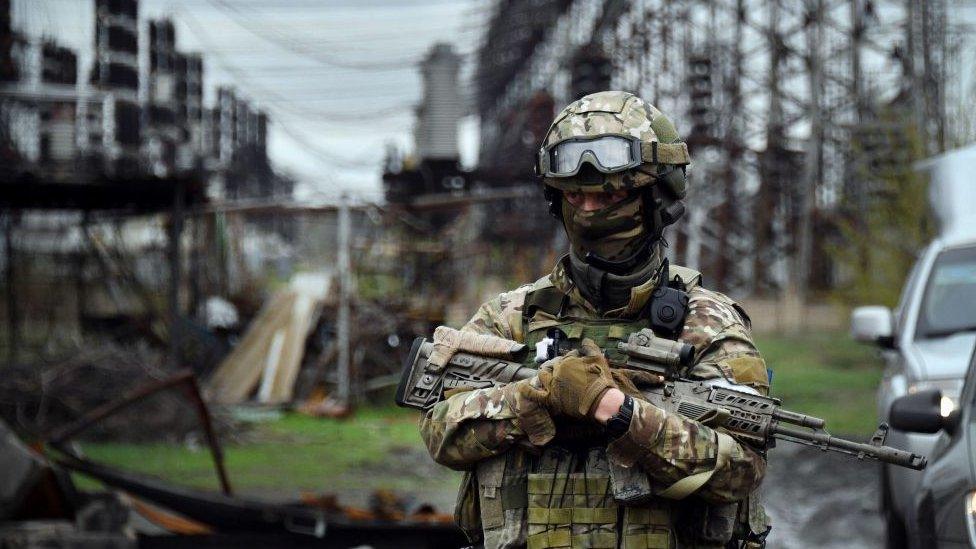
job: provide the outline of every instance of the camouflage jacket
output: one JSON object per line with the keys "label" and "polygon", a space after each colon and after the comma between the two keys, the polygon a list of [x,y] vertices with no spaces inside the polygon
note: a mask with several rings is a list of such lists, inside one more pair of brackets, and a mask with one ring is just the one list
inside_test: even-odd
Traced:
{"label": "camouflage jacket", "polygon": [[[421,418],[421,434],[434,460],[450,468],[474,472],[474,478],[467,478],[459,502],[466,500],[465,490],[480,490],[480,517],[469,517],[468,522],[480,520],[486,546],[520,547],[533,532],[523,529],[492,537],[490,529],[515,520],[525,522],[525,513],[502,508],[497,517],[487,517],[485,490],[492,491],[480,477],[506,475],[521,469],[524,478],[549,458],[547,450],[559,441],[531,439],[518,419],[513,392],[501,387],[456,394],[437,404]],[[765,472],[765,457],[747,445],[734,442],[722,466],[718,468],[718,434],[711,428],[676,414],[668,413],[647,402],[635,398],[634,413],[628,433],[611,442],[602,441],[603,447],[581,470],[594,476],[612,464],[638,469],[648,476],[654,494],[685,477],[714,470],[708,481],[694,493],[696,499],[713,504],[726,504],[743,500],[758,486]],[[744,311],[726,296],[697,286],[697,279],[690,285],[688,314],[678,340],[696,346],[694,376],[702,378],[724,378],[728,382],[749,386],[764,394],[769,390],[766,368],[751,339],[750,322]],[[558,263],[552,273],[536,282],[502,294],[484,304],[462,329],[524,342],[526,338],[522,309],[527,293],[545,286],[553,286],[567,295],[566,318],[627,321],[641,313],[657,281],[653,280],[634,288],[627,306],[601,314],[581,296],[568,274],[566,259]],[[501,474],[483,470],[485,464],[500,462]],[[688,278],[690,270],[671,267]],[[498,484],[512,484],[511,480],[499,479]]]}

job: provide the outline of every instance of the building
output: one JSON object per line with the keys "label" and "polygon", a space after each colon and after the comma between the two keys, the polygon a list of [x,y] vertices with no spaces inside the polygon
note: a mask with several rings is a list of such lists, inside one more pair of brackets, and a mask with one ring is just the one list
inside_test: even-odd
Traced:
{"label": "building", "polygon": [[120,175],[137,173],[141,171],[140,155],[142,139],[141,106],[139,102],[139,51],[138,0],[95,0],[94,62],[91,70],[90,83],[95,90],[102,92],[102,100],[91,104],[91,109],[86,118],[91,125],[86,145],[87,152],[104,163],[104,169],[110,173]]}
{"label": "building", "polygon": [[78,75],[78,58],[75,52],[50,39],[33,42],[10,27],[9,3],[2,7],[0,22],[4,32],[0,48],[0,126],[2,133],[0,140],[0,152],[6,161],[4,166],[15,173],[25,171],[28,165],[42,166],[47,176],[63,178],[75,172],[78,153],[78,119],[79,104],[83,99],[77,91]]}
{"label": "building", "polygon": [[414,134],[414,154],[403,158],[398,151],[389,151],[383,174],[386,198],[391,203],[406,204],[420,196],[425,195],[463,192],[469,189],[470,174],[461,171],[458,144],[458,125],[464,112],[464,107],[459,81],[461,59],[451,45],[440,43],[433,46],[423,60],[420,67],[423,94],[422,103],[416,107],[416,124]]}

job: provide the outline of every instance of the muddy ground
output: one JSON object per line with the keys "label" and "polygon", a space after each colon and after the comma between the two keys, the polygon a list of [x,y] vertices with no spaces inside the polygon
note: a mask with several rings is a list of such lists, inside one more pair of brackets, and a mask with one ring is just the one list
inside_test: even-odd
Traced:
{"label": "muddy ground", "polygon": [[[879,509],[879,467],[876,463],[795,444],[783,442],[771,451],[768,471],[764,486],[768,512],[772,517],[774,526],[767,544],[768,549],[809,549],[818,548],[871,549],[883,547],[883,524]],[[433,478],[443,477],[444,472],[424,454],[405,450],[387,470],[374,473]],[[424,502],[432,503],[439,511],[452,512],[456,493],[453,488],[445,488],[443,483],[428,483],[426,487],[413,491],[407,498],[409,505]],[[369,490],[343,492],[342,500],[348,504],[369,506]]]}
{"label": "muddy ground", "polygon": [[846,548],[883,548],[884,528],[879,506],[880,472],[877,463],[789,443],[781,442],[770,454],[768,473],[764,485],[768,511],[774,524],[768,543],[769,549]]}

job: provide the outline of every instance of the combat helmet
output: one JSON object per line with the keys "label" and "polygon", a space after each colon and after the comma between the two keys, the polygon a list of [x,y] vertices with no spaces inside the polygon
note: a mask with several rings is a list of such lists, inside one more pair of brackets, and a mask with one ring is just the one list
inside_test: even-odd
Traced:
{"label": "combat helmet", "polygon": [[[635,95],[624,91],[604,91],[585,96],[564,108],[555,118],[544,138],[536,159],[536,172],[543,180],[552,215],[560,218],[558,202],[561,192],[625,190],[647,188],[654,209],[661,212],[659,231],[679,218],[684,210],[681,200],[686,194],[685,170],[690,161],[687,145],[682,141],[670,120],[656,108]],[[603,176],[588,181],[576,176],[587,163]]]}

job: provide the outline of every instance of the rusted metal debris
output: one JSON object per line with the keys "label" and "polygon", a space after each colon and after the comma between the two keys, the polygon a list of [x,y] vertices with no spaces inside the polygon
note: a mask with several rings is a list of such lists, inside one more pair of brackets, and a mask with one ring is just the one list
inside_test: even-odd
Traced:
{"label": "rusted metal debris", "polygon": [[[56,470],[77,472],[95,479],[122,493],[133,509],[158,526],[180,536],[202,536],[236,545],[257,546],[282,545],[303,546],[301,539],[326,539],[330,542],[366,544],[378,549],[384,547],[404,547],[451,548],[466,545],[465,537],[454,524],[451,516],[437,513],[428,505],[408,514],[404,501],[391,492],[381,491],[374,494],[369,510],[339,506],[334,496],[303,496],[302,501],[290,503],[271,503],[233,496],[223,463],[223,454],[212,424],[211,416],[193,373],[183,371],[165,379],[154,381],[130,391],[117,400],[96,407],[69,424],[52,431],[47,438],[47,445],[60,453],[50,459]],[[85,458],[75,453],[67,443],[99,422],[159,392],[180,388],[194,404],[200,424],[205,431],[223,493],[215,493],[174,486],[164,481],[116,469]],[[159,545],[159,537],[152,544]]]}
{"label": "rusted metal debris", "polygon": [[338,506],[334,498],[306,498],[296,503],[270,503],[173,486],[161,481],[115,470],[79,457],[65,456],[55,459],[58,465],[91,477],[133,496],[174,511],[191,520],[191,524],[210,529],[214,532],[239,534],[246,533],[269,535],[285,534],[294,536],[331,539],[340,538],[369,544],[375,547],[460,547],[466,543],[463,534],[454,525],[450,517],[435,513],[428,507],[421,507],[418,512],[408,515],[396,512],[387,514]]}
{"label": "rusted metal debris", "polygon": [[208,408],[202,397],[196,378],[192,371],[184,370],[168,378],[146,384],[131,391],[116,401],[109,402],[95,408],[73,422],[54,431],[46,437],[47,443],[63,452],[70,453],[64,443],[93,426],[100,421],[148,397],[172,388],[181,388],[194,405],[212,455],[216,472],[224,495],[232,495],[232,490],[224,465],[223,454],[216,435]]}
{"label": "rusted metal debris", "polygon": [[[66,424],[72,423],[89,411],[153,380],[167,378],[175,371],[165,367],[165,358],[160,352],[142,344],[118,343],[97,338],[82,344],[66,346],[54,352],[52,357],[35,361],[6,364],[0,383],[0,416],[27,441],[43,440],[45,435]],[[189,438],[203,438],[196,416],[187,412],[186,401],[175,393],[147,399],[130,413],[138,413],[140,421],[133,421],[129,414],[119,414],[107,418],[85,433],[86,440],[120,441],[137,443],[150,442],[181,443]],[[217,430],[232,426],[231,417],[214,417]],[[236,431],[228,428],[228,435],[235,435]]]}

